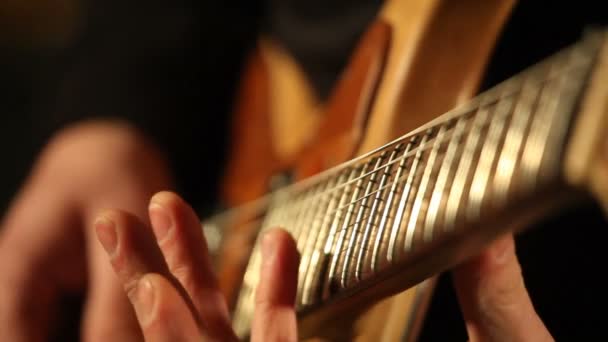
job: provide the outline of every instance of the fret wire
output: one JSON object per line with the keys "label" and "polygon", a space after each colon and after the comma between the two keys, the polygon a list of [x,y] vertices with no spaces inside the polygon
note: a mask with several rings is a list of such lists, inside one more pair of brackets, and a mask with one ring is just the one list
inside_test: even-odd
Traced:
{"label": "fret wire", "polygon": [[533,82],[526,82],[523,86],[520,98],[517,102],[513,111],[513,117],[507,131],[503,148],[498,159],[497,168],[494,178],[492,187],[494,192],[493,199],[495,206],[502,206],[506,199],[514,173],[519,154],[523,146],[524,137],[528,132],[533,111],[536,107],[540,92],[540,88]]}
{"label": "fret wire", "polygon": [[[333,263],[333,259],[336,254],[332,255],[333,245],[338,243],[338,239],[336,239],[336,234],[338,234],[338,227],[342,221],[344,210],[340,209],[352,194],[350,192],[350,186],[345,187],[338,204],[338,209],[330,211],[328,216],[334,215],[330,229],[328,233],[328,237],[324,247],[323,254],[329,259],[331,263],[330,267],[335,267]],[[328,276],[323,283],[322,292],[321,294],[325,299],[329,294],[330,289],[328,280],[332,278]],[[348,178],[351,179],[356,178],[359,171],[358,169],[353,169],[350,173]],[[332,273],[331,269],[328,274]]]}
{"label": "fret wire", "polygon": [[[311,250],[316,239],[320,228],[319,227],[322,222],[324,215],[327,210],[327,204],[335,192],[326,192],[325,196],[323,196],[316,201],[313,218],[310,222],[304,223],[308,226],[305,242],[302,248],[298,277],[298,287],[296,303],[300,303],[304,285],[305,275],[307,272],[310,264],[309,259],[311,256]],[[327,187],[330,188],[339,180],[337,178],[327,182]]]}
{"label": "fret wire", "polygon": [[[533,189],[536,184],[536,172],[540,163],[544,150],[543,142],[551,126],[551,113],[557,104],[555,97],[556,93],[558,94],[563,85],[565,78],[559,82],[550,84],[541,90],[538,106],[535,112],[538,113],[534,117],[531,123],[530,132],[526,139],[520,162],[521,181],[519,189]],[[548,71],[555,74],[556,70],[555,66]],[[536,159],[540,160],[537,163]]]}
{"label": "fret wire", "polygon": [[[371,267],[372,272],[375,272],[377,267],[377,262],[380,250],[381,243],[383,238],[386,226],[390,217],[390,212],[392,209],[392,202],[398,190],[399,179],[401,178],[401,174],[405,169],[406,159],[400,157],[400,162],[396,171],[389,193],[379,226],[374,245],[372,254]],[[414,144],[414,140],[410,140],[406,146],[404,153],[408,153]],[[401,145],[398,145],[393,152],[392,160],[400,151]]]}
{"label": "fret wire", "polygon": [[445,134],[446,126],[441,126],[436,137],[435,142],[427,160],[427,162],[424,168],[423,175],[419,185],[414,203],[410,211],[410,218],[406,230],[404,245],[404,250],[409,251],[412,247],[414,234],[417,227],[417,223],[422,204],[431,173],[434,169],[434,165],[442,140],[440,137]]}
{"label": "fret wire", "polygon": [[486,193],[491,173],[496,160],[496,156],[501,137],[506,126],[505,124],[513,107],[514,99],[510,96],[505,98],[499,103],[494,115],[492,115],[485,142],[483,143],[481,152],[469,191],[469,195],[467,215],[468,219],[473,220],[479,218],[482,202]]}
{"label": "fret wire", "polygon": [[[379,191],[386,189],[390,185],[386,185],[373,191],[365,195],[352,200],[352,201],[343,205],[335,209],[334,208],[334,212],[345,209],[354,204],[375,194]],[[412,155],[412,152],[420,152],[425,151],[432,148],[434,144],[431,144],[419,149],[417,148],[410,150],[408,154],[400,157],[398,160],[405,161],[408,157]],[[442,137],[441,142],[445,141],[449,138],[455,137],[454,128],[446,130],[444,137]],[[325,195],[338,187],[327,190],[320,191],[305,200],[309,201],[313,201],[315,196]],[[431,139],[427,139],[426,143],[433,143],[436,141],[434,137]],[[398,183],[403,181],[403,177],[395,181]],[[486,123],[479,128],[484,128],[488,125]],[[352,179],[362,180],[360,176]],[[465,132],[460,132],[461,136]],[[333,212],[328,213],[333,215]],[[353,184],[350,181],[349,184]],[[368,174],[370,172],[365,172]]]}
{"label": "fret wire", "polygon": [[453,137],[449,143],[438,175],[430,202],[425,222],[424,235],[424,240],[429,241],[431,240],[438,212],[442,197],[443,197],[448,178],[451,172],[457,150],[462,145],[460,140],[464,133],[468,122],[467,118],[459,118],[454,129]]}
{"label": "fret wire", "polygon": [[[334,211],[341,210],[349,207],[349,206],[369,197],[376,194],[379,191],[386,189],[390,185],[386,185],[373,191],[365,195],[352,200],[351,202],[344,204],[344,206],[336,208]],[[412,152],[423,152],[433,147],[430,145],[419,150],[415,148],[410,150],[407,156],[402,156],[398,159],[401,161],[405,161],[408,157],[412,156]],[[442,141],[447,141],[445,140],[453,135],[446,134]],[[436,141],[433,139],[428,139],[425,143],[430,143]],[[446,131],[449,132],[454,129],[451,129]],[[403,182],[403,179],[398,180]],[[329,190],[332,191],[334,190]]]}
{"label": "fret wire", "polygon": [[[338,227],[341,221],[342,217],[343,210],[346,206],[345,205],[349,195],[352,195],[349,192],[350,187],[345,187],[345,191],[343,192],[339,202],[337,208],[333,210],[328,212],[329,217],[330,216],[335,214],[328,236],[327,242],[325,243],[324,252],[326,254],[330,254],[332,251],[332,249],[336,235],[338,232]],[[349,178],[355,178],[358,170],[355,169],[350,172]]]}
{"label": "fret wire", "polygon": [[[328,291],[330,290],[329,287],[333,281],[336,274],[337,269],[346,235],[347,229],[349,225],[351,217],[353,214],[354,206],[355,202],[351,201],[350,205],[348,207],[342,226],[341,230],[339,232],[338,238],[336,241],[335,252],[332,257],[328,274],[326,283],[328,284]],[[358,198],[361,188],[363,179],[359,178],[357,182],[353,191],[352,198],[354,199]],[[371,162],[367,162],[369,163],[364,164],[361,170],[361,174],[365,174]]]}
{"label": "fret wire", "polygon": [[[290,220],[290,226],[283,227],[288,230],[296,240],[300,232],[298,230],[300,221],[301,221],[304,214],[303,206],[308,198],[312,197],[315,188],[311,188],[293,197],[293,202],[287,209]],[[281,211],[285,208],[279,207],[277,211]],[[288,194],[287,197],[291,197]],[[274,222],[271,223],[274,224]]]}
{"label": "fret wire", "polygon": [[474,155],[478,145],[481,135],[481,131],[486,124],[490,109],[487,107],[480,108],[472,122],[472,126],[467,137],[454,179],[453,183],[450,190],[447,201],[444,219],[444,230],[453,230],[465,186],[473,160]]}
{"label": "fret wire", "polygon": [[[340,281],[343,287],[347,287],[350,266],[351,262],[351,256],[356,247],[359,233],[359,228],[361,224],[365,219],[365,213],[370,209],[367,204],[368,197],[376,181],[377,173],[371,174],[366,186],[365,194],[367,198],[361,200],[355,222],[351,229],[349,241],[346,249]],[[386,153],[384,153],[378,157],[374,167],[374,169],[378,170],[383,161],[386,157]]]}
{"label": "fret wire", "polygon": [[328,180],[326,184],[321,183],[317,189],[316,194],[322,194],[325,196],[320,196],[314,200],[309,199],[307,202],[307,207],[306,212],[299,224],[299,233],[296,240],[297,244],[297,249],[300,253],[302,261],[299,263],[298,272],[298,279],[296,297],[297,301],[302,291],[303,280],[302,282],[302,273],[306,266],[307,260],[302,260],[308,257],[305,253],[304,248],[307,241],[311,237],[310,231],[312,220],[315,216],[317,212],[322,198],[330,194],[332,192],[324,191],[327,188],[329,188],[331,183]]}
{"label": "fret wire", "polygon": [[306,227],[309,222],[309,217],[311,216],[311,212],[314,206],[318,202],[311,199],[317,195],[323,192],[323,185],[324,184],[320,183],[311,191],[311,195],[303,200],[303,206],[301,210],[301,214],[296,224],[294,231],[293,236],[296,241],[298,251],[302,251],[303,240],[301,237]]}
{"label": "fret wire", "polygon": [[[382,196],[387,183],[392,176],[391,173],[392,164],[387,166],[382,170],[382,174],[371,209],[368,220],[364,229],[356,262],[355,273],[355,280],[360,281],[361,279],[365,256],[367,249],[365,248],[368,244],[371,237],[372,231],[376,225],[377,221],[380,217],[375,214],[379,211],[383,201]],[[399,150],[397,149],[392,151],[389,157],[389,161],[395,158]]]}
{"label": "fret wire", "polygon": [[[305,275],[302,297],[302,305],[310,304],[313,299],[316,298],[317,291],[314,291],[319,287],[317,283],[322,270],[318,266],[325,264],[328,258],[328,254],[323,253],[323,245],[328,242],[332,221],[332,215],[330,214],[338,204],[338,201],[347,196],[347,188],[344,188],[343,193],[337,193],[333,192],[329,202],[321,224],[320,231],[316,239],[312,250],[312,254],[309,267]],[[344,182],[349,175],[354,173],[349,170],[345,170],[340,176],[337,182],[339,183]]]}
{"label": "fret wire", "polygon": [[[324,191],[331,191],[338,190],[343,187],[354,183],[359,180],[376,172],[385,167],[396,163],[411,156],[415,155],[420,148],[423,151],[433,148],[433,144],[429,144],[424,146],[415,148],[409,151],[407,155],[402,155],[399,159],[393,160],[376,168],[348,181],[343,184],[334,187]],[[452,137],[454,128],[451,128],[446,131],[446,133],[442,139],[442,140],[446,140]],[[326,193],[322,192],[314,195],[313,198],[317,196],[322,196]],[[427,143],[432,143],[434,142],[436,138],[432,138],[427,141]],[[365,197],[361,197],[353,201],[357,201],[362,199]],[[376,194],[373,191],[370,195]],[[347,207],[350,203],[346,205]]]}
{"label": "fret wire", "polygon": [[[385,166],[389,166],[405,160],[410,157],[416,155],[416,153],[425,151],[432,148],[432,145],[427,145],[420,148],[414,148],[410,150],[405,154],[398,159],[390,162],[390,165],[388,162],[381,167],[377,168],[376,172],[380,170]],[[344,205],[344,207],[335,210],[343,209],[353,203],[355,203],[373,195],[378,191],[385,190],[386,186],[373,191],[369,194],[364,195],[356,199],[354,199],[350,202]],[[453,133],[453,129],[449,129],[446,134],[442,139],[446,139],[450,138]],[[431,143],[435,141],[434,138],[426,140],[426,143]],[[365,178],[360,176],[353,179],[358,181],[359,180]],[[330,192],[341,187],[338,187],[327,190]],[[366,172],[368,176],[372,173]],[[347,183],[352,184],[352,181]]]}
{"label": "fret wire", "polygon": [[[403,190],[399,205],[396,212],[395,219],[394,219],[389,240],[387,255],[387,259],[390,263],[394,260],[396,251],[396,244],[397,236],[404,212],[405,206],[409,196],[414,176],[419,162],[422,156],[422,150],[418,149],[411,166],[410,170],[408,170],[406,183]],[[430,131],[422,137],[419,147],[420,146],[424,146],[427,142]]]}
{"label": "fret wire", "polygon": [[[572,80],[565,78],[565,75],[558,76],[558,81],[549,85],[548,90],[541,93],[541,98],[539,101],[540,113],[532,123],[531,131],[533,133],[526,142],[521,161],[521,165],[522,183],[523,189],[532,189],[536,186],[538,173],[547,145],[547,140],[549,136],[555,120],[555,113],[561,100],[566,97],[563,92],[567,82]],[[557,73],[556,68],[552,68],[549,73]],[[571,61],[573,57],[571,53],[567,62]]]}
{"label": "fret wire", "polygon": [[[402,158],[390,161],[384,164],[380,165],[376,168],[374,168],[370,171],[368,171],[364,174],[362,174],[355,178],[333,188],[327,191],[331,191],[338,190],[343,187],[354,183],[361,179],[365,178],[373,174],[386,167],[397,163],[402,159],[405,159],[416,154],[418,152],[418,148],[422,148],[422,151],[432,148],[432,145],[427,145],[429,146],[415,148],[408,152],[408,154],[400,157]],[[451,131],[448,131],[448,135],[445,136],[444,139],[448,139],[450,137]],[[433,142],[434,137],[427,142]],[[321,195],[323,194],[318,194]]]}
{"label": "fret wire", "polygon": [[[570,57],[570,64],[581,66],[581,71],[571,77],[568,82],[563,83],[562,93],[558,99],[561,103],[553,115],[554,119],[552,123],[553,127],[550,132],[546,142],[547,147],[554,146],[559,146],[559,139],[563,139],[567,132],[572,117],[573,109],[576,105],[580,94],[584,86],[585,80],[588,79],[591,69],[591,65],[595,63],[595,58],[599,51],[597,42],[591,44],[582,51],[577,50],[573,50]],[[543,157],[542,164],[537,172],[552,179],[560,171],[558,154],[554,153],[546,153]],[[561,76],[565,79],[565,74]]]}

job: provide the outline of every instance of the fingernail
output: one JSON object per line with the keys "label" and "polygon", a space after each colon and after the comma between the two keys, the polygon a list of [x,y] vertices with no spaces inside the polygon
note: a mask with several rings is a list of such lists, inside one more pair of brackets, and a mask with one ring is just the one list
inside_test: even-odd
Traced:
{"label": "fingernail", "polygon": [[139,280],[137,285],[136,294],[136,299],[134,299],[138,302],[134,306],[137,312],[137,314],[141,323],[144,324],[152,319],[154,315],[154,309],[155,293],[153,285],[151,281],[145,276]]}
{"label": "fingernail", "polygon": [[149,212],[150,218],[152,225],[153,230],[156,237],[157,241],[163,240],[167,235],[169,231],[172,226],[172,221],[165,208],[160,205],[156,203],[151,203],[149,207]]}
{"label": "fingernail", "polygon": [[99,217],[95,223],[96,232],[99,240],[105,250],[109,255],[113,254],[116,248],[117,244],[117,237],[116,228],[114,222],[105,217]]}

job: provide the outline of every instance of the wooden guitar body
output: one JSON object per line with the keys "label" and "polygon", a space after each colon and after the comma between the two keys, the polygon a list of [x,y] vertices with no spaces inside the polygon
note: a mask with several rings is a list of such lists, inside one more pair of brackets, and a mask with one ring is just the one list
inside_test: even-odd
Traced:
{"label": "wooden guitar body", "polygon": [[[388,0],[361,39],[332,94],[325,103],[320,102],[299,66],[278,43],[266,37],[260,39],[257,48],[252,54],[243,77],[234,115],[232,150],[223,185],[223,198],[230,207],[246,205],[263,197],[287,175],[293,180],[301,180],[378,147],[446,111],[474,95],[497,36],[513,5],[513,0],[490,1],[476,0],[455,1],[443,0],[416,1]],[[375,340],[390,341],[402,339],[415,340],[433,285],[433,279],[369,307],[338,316],[330,314],[306,322],[299,333],[302,338],[318,338],[334,340]],[[230,303],[234,306],[250,251],[264,213],[263,204],[234,214],[230,219],[218,257],[220,284]]]}

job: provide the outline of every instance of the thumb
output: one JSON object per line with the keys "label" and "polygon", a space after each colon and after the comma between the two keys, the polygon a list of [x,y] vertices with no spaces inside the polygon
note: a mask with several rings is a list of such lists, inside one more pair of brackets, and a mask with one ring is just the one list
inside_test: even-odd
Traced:
{"label": "thumb", "polygon": [[516,256],[513,236],[509,235],[496,241],[480,254],[457,267],[453,272],[453,279],[468,333],[471,342],[482,341],[552,341],[553,339],[536,312],[526,289],[522,275],[521,268]]}

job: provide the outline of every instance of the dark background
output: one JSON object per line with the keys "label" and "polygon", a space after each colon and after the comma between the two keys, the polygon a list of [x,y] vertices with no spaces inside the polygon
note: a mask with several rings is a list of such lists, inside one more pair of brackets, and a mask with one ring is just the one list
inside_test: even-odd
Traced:
{"label": "dark background", "polygon": [[[51,135],[68,123],[99,115],[116,115],[128,118],[149,134],[169,155],[179,182],[179,191],[205,215],[217,206],[217,177],[221,174],[228,144],[231,102],[243,60],[259,32],[267,32],[278,37],[296,57],[310,76],[319,94],[326,97],[359,35],[374,15],[379,1],[246,1],[236,2],[180,0],[170,1],[157,0],[147,1],[90,0],[82,3],[79,25],[70,37],[60,42],[42,43],[24,36],[23,41],[0,40],[0,208],[3,212],[23,181],[37,153]],[[559,341],[608,340],[608,333],[602,324],[607,301],[603,273],[608,229],[599,209],[591,205],[565,211],[518,236],[518,251],[527,285],[539,314]],[[487,88],[580,38],[584,28],[607,23],[608,15],[600,1],[522,1],[515,9],[498,43],[483,84]],[[463,341],[467,338],[447,273],[442,275],[422,336],[423,341]]]}

